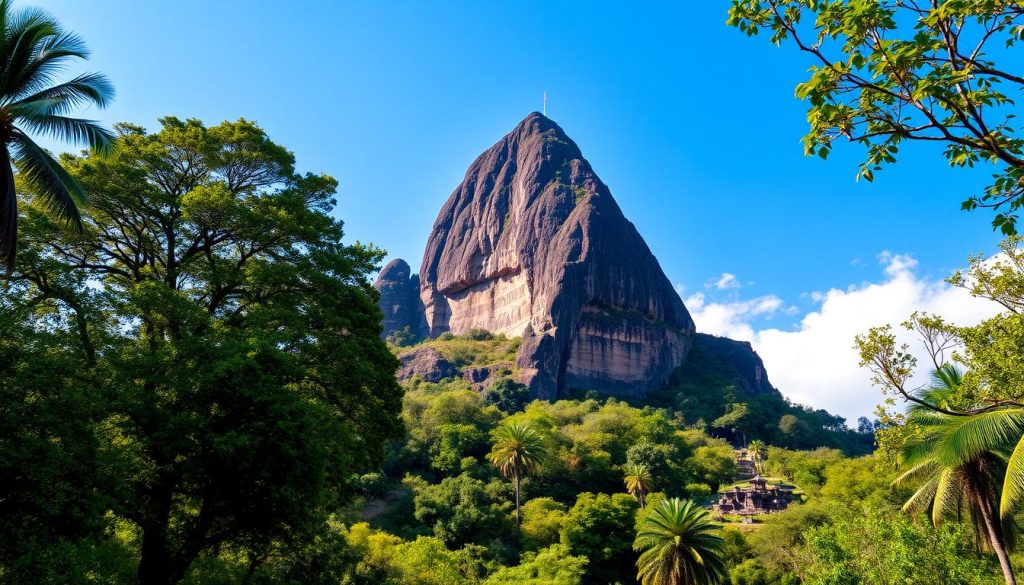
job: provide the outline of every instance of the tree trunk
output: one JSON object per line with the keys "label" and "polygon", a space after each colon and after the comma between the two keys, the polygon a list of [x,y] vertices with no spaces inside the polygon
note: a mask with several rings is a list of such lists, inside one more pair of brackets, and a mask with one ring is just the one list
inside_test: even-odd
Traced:
{"label": "tree trunk", "polygon": [[140,585],[176,585],[183,579],[193,559],[184,559],[179,555],[175,555],[168,551],[165,527],[150,531],[144,530],[141,550],[140,561],[137,574]]}
{"label": "tree trunk", "polygon": [[513,478],[514,482],[515,494],[516,518],[517,528],[521,528],[520,507],[520,479],[517,473]]}
{"label": "tree trunk", "polygon": [[1013,572],[1003,540],[1001,529],[988,502],[979,493],[976,497],[976,503],[982,516],[989,538],[991,546],[999,561],[1007,585],[1016,585],[1016,581]]}
{"label": "tree trunk", "polygon": [[184,551],[174,549],[168,535],[172,502],[172,492],[167,481],[158,481],[158,485],[152,489],[151,506],[141,525],[142,539],[137,577],[140,585],[175,585],[181,581],[195,556],[187,546]]}
{"label": "tree trunk", "polygon": [[172,585],[177,582],[171,578],[172,571],[171,567],[172,563],[167,553],[165,527],[153,525],[143,528],[140,559],[137,576],[140,585]]}
{"label": "tree trunk", "polygon": [[6,145],[0,145],[0,264],[4,265],[8,275],[14,270],[17,247],[17,198],[14,180],[14,173]]}

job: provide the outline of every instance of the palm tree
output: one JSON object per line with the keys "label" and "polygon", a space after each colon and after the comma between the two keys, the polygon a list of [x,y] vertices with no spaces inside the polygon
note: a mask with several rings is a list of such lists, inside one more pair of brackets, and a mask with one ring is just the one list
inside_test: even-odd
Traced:
{"label": "palm tree", "polygon": [[45,135],[65,141],[84,143],[94,149],[105,150],[113,144],[114,135],[93,121],[67,116],[79,107],[90,104],[105,108],[113,95],[113,87],[104,75],[93,73],[82,74],[66,82],[50,85],[70,59],[89,57],[84,42],[79,36],[64,30],[52,16],[38,9],[13,10],[11,0],[0,0],[0,140],[0,261],[12,270],[17,250],[17,201],[12,162],[43,205],[59,218],[77,229],[81,229],[81,221],[76,203],[85,199],[82,189],[51,155],[34,141],[28,134]]}
{"label": "palm tree", "polygon": [[637,577],[643,585],[716,585],[724,582],[727,574],[722,558],[724,541],[718,534],[720,528],[712,522],[709,514],[691,501],[674,498],[663,501],[648,513],[642,522],[633,545],[635,551],[642,551],[637,562],[638,572]]}
{"label": "palm tree", "polygon": [[654,482],[649,470],[645,465],[636,463],[626,465],[624,481],[627,491],[632,495],[637,498],[640,504],[641,508],[645,507],[645,495],[651,491]]}
{"label": "palm tree", "polygon": [[926,403],[944,409],[939,411],[924,405],[913,405],[908,412],[908,419],[917,429],[916,436],[905,446],[901,461],[909,469],[894,481],[896,485],[913,483],[919,487],[903,506],[903,510],[916,516],[927,512],[935,526],[950,517],[959,520],[967,519],[973,524],[979,544],[986,544],[997,556],[1007,584],[1012,585],[1016,583],[1007,550],[1011,534],[1003,524],[998,507],[1003,497],[1003,478],[1008,477],[1005,453],[1024,434],[1024,409],[981,410],[972,414],[959,414],[948,409],[962,380],[960,372],[947,363],[933,373],[934,384],[917,395]]}
{"label": "palm tree", "polygon": [[535,472],[540,460],[545,456],[546,452],[541,436],[529,423],[521,422],[506,422],[495,429],[493,436],[494,444],[489,457],[491,462],[504,476],[513,480],[515,491],[516,519],[517,526],[521,525],[520,508],[520,483],[523,476]]}
{"label": "palm tree", "polygon": [[762,473],[761,463],[767,451],[767,446],[762,440],[753,440],[748,445],[747,450],[753,460],[755,468],[758,474]]}

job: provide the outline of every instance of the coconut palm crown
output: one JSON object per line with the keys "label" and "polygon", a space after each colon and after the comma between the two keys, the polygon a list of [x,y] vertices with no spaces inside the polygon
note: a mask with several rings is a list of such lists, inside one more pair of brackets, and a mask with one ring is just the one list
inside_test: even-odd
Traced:
{"label": "coconut palm crown", "polygon": [[637,463],[626,464],[624,481],[627,491],[639,500],[641,508],[646,506],[646,494],[650,493],[654,484],[653,479],[648,469],[645,465]]}
{"label": "coconut palm crown", "polygon": [[[1000,503],[1004,498],[1003,478],[1007,475],[1006,453],[1024,434],[1024,409],[1000,409],[960,415],[934,410],[925,405],[915,405],[909,409],[908,419],[916,428],[916,435],[906,444],[901,461],[907,470],[893,482],[898,485],[915,485],[917,489],[904,505],[903,510],[915,516],[926,514],[936,526],[947,519],[966,521],[973,525],[978,543],[985,545],[997,556],[1006,581],[1010,585],[1017,583],[1008,557],[1013,535],[1009,525],[1000,518]],[[944,365],[933,373],[933,384],[917,394],[925,404],[945,409],[956,396],[962,377],[952,365]]]}
{"label": "coconut palm crown", "polygon": [[46,136],[63,141],[85,144],[94,149],[105,150],[113,144],[114,135],[94,121],[69,116],[74,110],[87,105],[105,107],[113,97],[113,87],[104,75],[95,73],[81,74],[66,82],[53,83],[69,60],[88,58],[88,52],[82,39],[73,33],[65,31],[53,17],[42,10],[31,8],[15,10],[10,0],[0,0],[0,139],[0,261],[11,271],[16,256],[18,214],[13,165],[17,167],[19,178],[33,191],[33,196],[58,218],[77,229],[82,229],[77,204],[85,199],[82,189],[54,158],[30,136]]}
{"label": "coconut palm crown", "polygon": [[535,472],[540,461],[547,453],[541,435],[529,423],[519,422],[506,422],[495,429],[493,433],[494,444],[489,457],[490,461],[504,476],[513,480],[515,491],[516,517],[517,525],[520,525],[520,485],[522,477]]}
{"label": "coconut palm crown", "polygon": [[724,541],[719,535],[720,528],[712,521],[710,515],[691,501],[673,498],[663,501],[652,509],[642,521],[633,545],[635,551],[641,552],[637,562],[638,572],[637,577],[642,585],[717,585],[726,581],[728,575],[722,558]]}
{"label": "coconut palm crown", "polygon": [[759,473],[762,471],[761,464],[767,452],[767,446],[762,440],[753,440],[748,445],[747,450],[751,457],[755,466],[755,470]]}

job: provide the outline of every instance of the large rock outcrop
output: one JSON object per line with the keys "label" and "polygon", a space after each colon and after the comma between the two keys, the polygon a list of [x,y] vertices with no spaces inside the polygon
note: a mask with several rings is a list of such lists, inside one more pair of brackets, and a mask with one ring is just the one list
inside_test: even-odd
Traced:
{"label": "large rock outcrop", "polygon": [[698,333],[694,339],[694,349],[699,348],[715,359],[735,370],[737,382],[747,395],[774,394],[779,393],[770,383],[764,364],[749,342],[732,340],[733,339]]}
{"label": "large rock outcrop", "polygon": [[405,260],[395,258],[380,273],[374,285],[380,295],[379,304],[383,313],[383,329],[382,336],[386,337],[392,333],[408,328],[411,335],[416,338],[421,338],[427,334],[423,308],[420,299],[420,285],[418,276],[411,273],[411,268]]}
{"label": "large rock outcrop", "polygon": [[399,356],[400,366],[395,376],[401,381],[409,380],[418,375],[428,382],[437,382],[444,379],[457,377],[461,374],[456,367],[436,349],[429,347],[421,347],[403,354]]}
{"label": "large rock outcrop", "polygon": [[427,245],[420,273],[420,291],[427,331],[432,338],[446,331],[461,334],[476,328],[524,338],[517,360],[521,380],[540,398],[553,398],[570,388],[593,389],[614,394],[639,396],[664,383],[671,371],[682,363],[691,344],[695,323],[635,227],[624,217],[606,185],[597,176],[576,145],[555,122],[535,112],[472,163],[464,179],[442,208]]}

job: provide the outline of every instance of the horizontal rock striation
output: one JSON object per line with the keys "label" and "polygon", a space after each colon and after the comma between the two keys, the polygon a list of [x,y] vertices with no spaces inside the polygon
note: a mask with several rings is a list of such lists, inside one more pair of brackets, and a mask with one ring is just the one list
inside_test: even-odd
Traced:
{"label": "horizontal rock striation", "polygon": [[577,147],[553,121],[535,112],[472,163],[462,183],[447,200],[434,225],[420,271],[420,291],[426,332],[433,337],[449,330],[457,335],[476,328],[524,338],[517,359],[521,379],[541,398],[555,398],[572,388],[593,389],[614,394],[639,396],[664,383],[671,371],[684,361],[694,330],[693,320],[639,233],[630,223]]}

